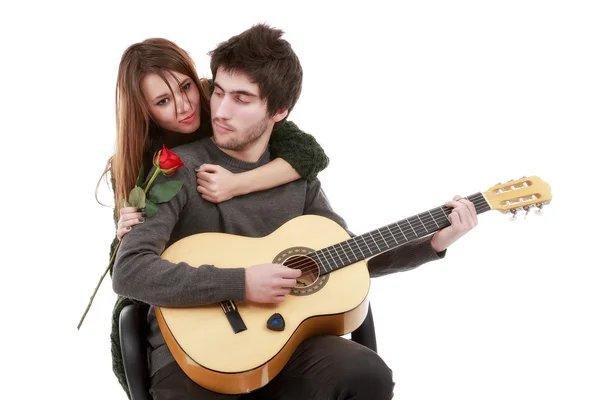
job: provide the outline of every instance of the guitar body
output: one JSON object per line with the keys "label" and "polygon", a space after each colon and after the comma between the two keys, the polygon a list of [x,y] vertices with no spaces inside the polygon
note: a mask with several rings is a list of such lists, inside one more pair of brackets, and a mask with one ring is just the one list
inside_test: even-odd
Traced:
{"label": "guitar body", "polygon": [[[219,393],[234,394],[251,392],[269,383],[282,369],[300,343],[313,336],[323,334],[343,335],[352,332],[361,325],[368,311],[369,274],[365,261],[358,261],[342,269],[316,277],[308,272],[298,279],[302,283],[280,304],[261,304],[243,301],[234,303],[247,329],[236,334],[220,304],[188,308],[154,307],[161,331],[170,350],[179,365],[190,378],[203,387]],[[165,250],[161,257],[174,263],[183,261],[193,266],[204,264],[227,268],[249,267],[258,264],[274,262],[291,266],[308,264],[291,260],[307,260],[306,253],[349,239],[349,235],[341,226],[327,218],[311,215],[305,215],[290,220],[270,235],[258,238],[252,238],[220,233],[201,233],[181,239]],[[283,332],[267,328],[267,322],[276,312],[283,317],[285,324]]]}

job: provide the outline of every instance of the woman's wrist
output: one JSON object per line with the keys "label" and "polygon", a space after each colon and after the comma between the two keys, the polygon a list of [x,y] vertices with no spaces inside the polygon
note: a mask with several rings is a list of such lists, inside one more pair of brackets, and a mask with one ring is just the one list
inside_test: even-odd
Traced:
{"label": "woman's wrist", "polygon": [[244,195],[252,192],[252,188],[253,176],[252,171],[247,171],[233,174],[234,184],[234,190],[233,197]]}

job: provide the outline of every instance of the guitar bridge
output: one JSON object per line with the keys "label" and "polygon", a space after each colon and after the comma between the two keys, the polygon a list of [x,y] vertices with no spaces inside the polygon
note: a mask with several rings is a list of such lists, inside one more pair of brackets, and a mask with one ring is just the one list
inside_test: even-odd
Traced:
{"label": "guitar bridge", "polygon": [[234,302],[229,300],[220,302],[221,307],[231,326],[235,334],[247,330],[247,328]]}

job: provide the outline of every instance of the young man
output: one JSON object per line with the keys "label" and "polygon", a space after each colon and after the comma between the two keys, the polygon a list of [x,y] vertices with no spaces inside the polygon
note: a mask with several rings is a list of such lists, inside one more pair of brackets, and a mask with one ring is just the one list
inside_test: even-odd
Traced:
{"label": "young man", "polygon": [[[210,53],[214,87],[211,99],[212,137],[173,149],[186,165],[173,176],[184,181],[182,190],[169,202],[160,204],[158,212],[123,238],[114,266],[112,281],[115,293],[153,305],[167,307],[201,306],[227,300],[269,303],[281,302],[294,286],[301,271],[277,264],[263,264],[234,269],[208,265],[196,268],[185,263],[172,263],[159,257],[169,245],[189,235],[205,232],[219,232],[258,238],[270,234],[290,219],[306,214],[315,214],[332,219],[347,230],[346,222],[332,210],[318,180],[299,180],[265,191],[253,193],[216,204],[203,200],[197,189],[197,179],[203,179],[202,173],[196,174],[195,168],[203,164],[215,164],[234,172],[248,171],[269,162],[268,142],[274,125],[286,119],[299,97],[302,83],[302,68],[289,43],[281,38],[283,32],[264,25],[257,25],[221,44]],[[391,371],[376,353],[345,338],[325,335],[304,341],[274,380],[252,394],[237,397],[303,399],[388,399],[392,397],[394,384]],[[443,257],[448,246],[476,225],[477,217],[472,202],[456,199],[446,204],[454,209],[449,218],[451,225],[431,236],[413,241],[370,259],[368,265],[371,277],[409,269]],[[151,391],[155,399],[228,399],[233,398],[206,390],[189,379],[174,360],[164,341],[151,307],[149,340],[152,350],[150,357]],[[155,184],[168,179],[161,176]]]}

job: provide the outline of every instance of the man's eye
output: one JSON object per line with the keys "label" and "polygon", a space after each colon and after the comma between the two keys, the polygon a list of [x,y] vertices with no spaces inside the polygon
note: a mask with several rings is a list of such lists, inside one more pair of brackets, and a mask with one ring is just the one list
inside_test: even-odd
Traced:
{"label": "man's eye", "polygon": [[240,103],[243,104],[247,104],[250,102],[246,101],[245,101],[238,97],[236,100]]}

